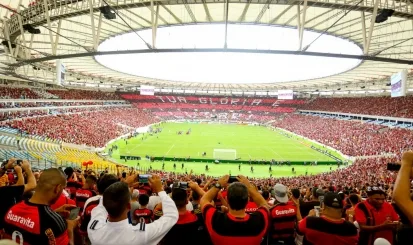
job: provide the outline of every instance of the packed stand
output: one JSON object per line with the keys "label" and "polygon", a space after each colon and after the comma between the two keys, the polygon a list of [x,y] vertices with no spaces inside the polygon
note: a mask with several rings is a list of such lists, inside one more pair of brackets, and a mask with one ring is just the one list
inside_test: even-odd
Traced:
{"label": "packed stand", "polygon": [[21,120],[14,120],[5,124],[12,128],[16,128],[28,134],[42,136],[52,139],[59,140],[69,143],[80,144],[85,144],[89,146],[102,147],[110,140],[130,132],[135,128],[145,126],[157,122],[155,118],[149,114],[140,110],[131,108],[119,108],[115,109],[110,109],[72,114],[65,114],[50,116],[30,118],[24,118]]}
{"label": "packed stand", "polygon": [[[402,157],[399,173],[390,174],[381,166],[383,161],[364,160],[356,163],[347,169],[342,169],[335,172],[305,177],[304,181],[296,178],[266,179],[249,179],[241,175],[213,178],[205,175],[179,174],[155,171],[149,174],[138,174],[131,168],[122,168],[118,165],[116,174],[110,174],[107,170],[99,172],[69,168],[61,169],[54,168],[33,172],[29,162],[10,159],[4,162],[0,170],[0,193],[2,200],[0,207],[0,226],[2,239],[12,239],[17,243],[30,245],[39,244],[94,244],[98,245],[139,244],[163,245],[174,244],[188,245],[192,244],[287,245],[312,244],[317,245],[410,245],[413,219],[413,204],[410,194],[413,160],[413,152],[405,152]],[[7,174],[12,168],[18,177],[10,180]]]}
{"label": "packed stand", "polygon": [[67,100],[71,99],[86,100],[121,100],[123,99],[116,94],[117,93],[111,92],[94,91],[88,90],[75,90],[72,89],[68,90],[47,90],[47,92],[53,94],[57,96],[61,99],[65,99]]}
{"label": "packed stand", "polygon": [[274,122],[274,126],[285,129],[297,134],[311,139],[338,150],[344,154],[350,156],[375,156],[390,153],[400,155],[403,151],[411,149],[413,142],[413,131],[408,129],[390,128],[373,124],[361,123],[358,121],[340,120],[327,118],[323,118],[318,116],[307,116],[295,114],[286,116],[284,119]]}
{"label": "packed stand", "polygon": [[367,97],[327,98],[318,98],[300,107],[300,109],[307,110],[313,110],[333,112],[351,113],[356,114],[372,115],[394,117],[413,118],[413,96],[407,96],[403,97],[394,98],[388,97]]}
{"label": "packed stand", "polygon": [[39,99],[39,96],[28,88],[24,88],[4,87],[0,87],[0,98],[3,99]]}

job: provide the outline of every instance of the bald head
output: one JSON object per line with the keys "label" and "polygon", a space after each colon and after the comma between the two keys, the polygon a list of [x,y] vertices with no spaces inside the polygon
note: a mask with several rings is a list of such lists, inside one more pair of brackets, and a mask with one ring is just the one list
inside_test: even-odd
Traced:
{"label": "bald head", "polygon": [[53,189],[58,185],[60,185],[64,187],[66,186],[66,179],[62,172],[59,169],[55,168],[49,168],[51,169],[44,170],[40,176],[38,183],[37,182],[36,192],[40,192],[49,191]]}

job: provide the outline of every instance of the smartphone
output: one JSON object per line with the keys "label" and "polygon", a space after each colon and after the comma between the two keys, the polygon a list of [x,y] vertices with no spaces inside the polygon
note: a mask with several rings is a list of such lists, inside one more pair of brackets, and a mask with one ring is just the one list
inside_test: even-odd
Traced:
{"label": "smartphone", "polygon": [[78,216],[80,211],[80,207],[77,207],[72,209],[71,208],[69,216],[69,220],[75,220]]}
{"label": "smartphone", "polygon": [[387,170],[390,171],[399,171],[401,167],[401,165],[396,163],[387,163]]}
{"label": "smartphone", "polygon": [[230,176],[228,182],[229,183],[238,182],[237,176]]}
{"label": "smartphone", "polygon": [[139,177],[138,182],[141,183],[149,183],[149,177],[153,176],[151,175],[146,174],[143,174],[139,175]]}
{"label": "smartphone", "polygon": [[314,206],[315,214],[316,212],[316,217],[320,217],[320,206]]}

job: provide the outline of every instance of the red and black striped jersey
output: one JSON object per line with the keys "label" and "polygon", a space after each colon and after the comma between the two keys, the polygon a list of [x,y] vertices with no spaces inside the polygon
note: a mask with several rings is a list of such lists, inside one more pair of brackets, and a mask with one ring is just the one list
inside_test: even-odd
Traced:
{"label": "red and black striped jersey", "polygon": [[235,217],[228,213],[219,212],[210,204],[203,207],[202,211],[206,227],[214,245],[226,245],[230,244],[243,245],[257,245],[261,244],[263,238],[267,232],[269,221],[269,213],[267,209],[263,207],[258,208],[255,212],[246,215],[242,218]]}
{"label": "red and black striped jersey", "polygon": [[96,192],[92,190],[88,189],[77,189],[75,193],[75,196],[76,206],[81,208],[82,211],[83,209],[85,204],[88,198],[89,199],[91,197],[96,196]]}
{"label": "red and black striped jersey", "polygon": [[269,240],[274,242],[279,241],[294,241],[295,229],[297,221],[296,214],[297,216],[297,208],[294,204],[288,203],[279,203],[270,209],[271,222],[269,230]]}
{"label": "red and black striped jersey", "polygon": [[81,217],[81,221],[80,228],[81,231],[86,232],[87,230],[88,223],[90,222],[91,218],[91,213],[94,208],[98,205],[99,205],[100,200],[99,196],[97,196],[92,198],[96,200],[88,201],[84,207],[83,213]]}
{"label": "red and black striped jersey", "polygon": [[60,215],[55,212],[47,205],[34,204],[27,201],[23,201],[13,206],[6,214],[4,220],[4,227],[5,235],[3,238],[11,239],[19,244],[30,245],[44,244],[63,245],[69,244],[69,239],[67,229],[67,223]]}
{"label": "red and black striped jersey", "polygon": [[151,223],[153,220],[153,213],[150,209],[144,208],[142,209],[136,209],[133,215],[134,215],[135,218],[139,223],[142,217],[144,219],[146,224]]}

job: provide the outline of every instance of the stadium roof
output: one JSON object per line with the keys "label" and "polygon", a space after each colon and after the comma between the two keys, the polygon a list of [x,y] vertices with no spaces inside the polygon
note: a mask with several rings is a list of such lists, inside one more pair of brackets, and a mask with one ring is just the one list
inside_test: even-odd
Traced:
{"label": "stadium roof", "polygon": [[[16,45],[11,55],[5,46],[1,47],[1,56],[0,73],[52,84],[55,79],[55,71],[56,59],[61,58],[66,67],[66,85],[74,86],[112,88],[132,87],[143,84],[164,88],[197,90],[201,89],[216,90],[269,90],[286,88],[303,91],[309,91],[317,89],[359,88],[363,86],[373,89],[385,89],[391,75],[405,69],[411,72],[413,37],[413,7],[411,3],[389,0],[374,1],[366,0],[321,0],[317,1],[273,0],[169,0],[159,1],[125,0],[50,0],[44,2],[53,2],[45,8],[41,5],[28,9],[29,0],[0,0],[2,6],[0,14],[4,20],[2,24],[3,38]],[[286,27],[295,29],[298,38],[297,47],[287,50],[279,50],[275,47],[271,47],[271,52],[278,54],[326,56],[361,60],[360,64],[343,73],[320,78],[296,81],[256,83],[212,83],[190,82],[136,76],[109,69],[96,61],[95,55],[126,52],[120,47],[115,52],[99,53],[98,45],[109,38],[132,32],[139,40],[142,36],[141,30],[149,29],[150,35],[144,39],[145,46],[139,50],[127,51],[136,53],[205,52],[237,52],[241,50],[224,49],[226,37],[222,37],[222,47],[203,50],[202,48],[166,49],[156,46],[163,41],[155,39],[159,27],[208,24],[210,23],[229,24],[240,23],[257,25]],[[362,51],[361,55],[342,53],[342,50],[313,52],[309,45],[313,40],[302,38],[304,30],[315,31],[322,35],[327,34],[345,39],[358,45]],[[109,20],[102,15],[99,7],[110,5],[117,18]],[[374,23],[377,16],[383,16],[383,9],[394,9],[393,16],[381,23]],[[23,28],[39,28],[41,34],[20,33]],[[246,53],[265,53],[270,51],[264,49],[247,49]],[[248,62],[239,69],[248,69]],[[19,12],[10,16],[15,11]]]}

